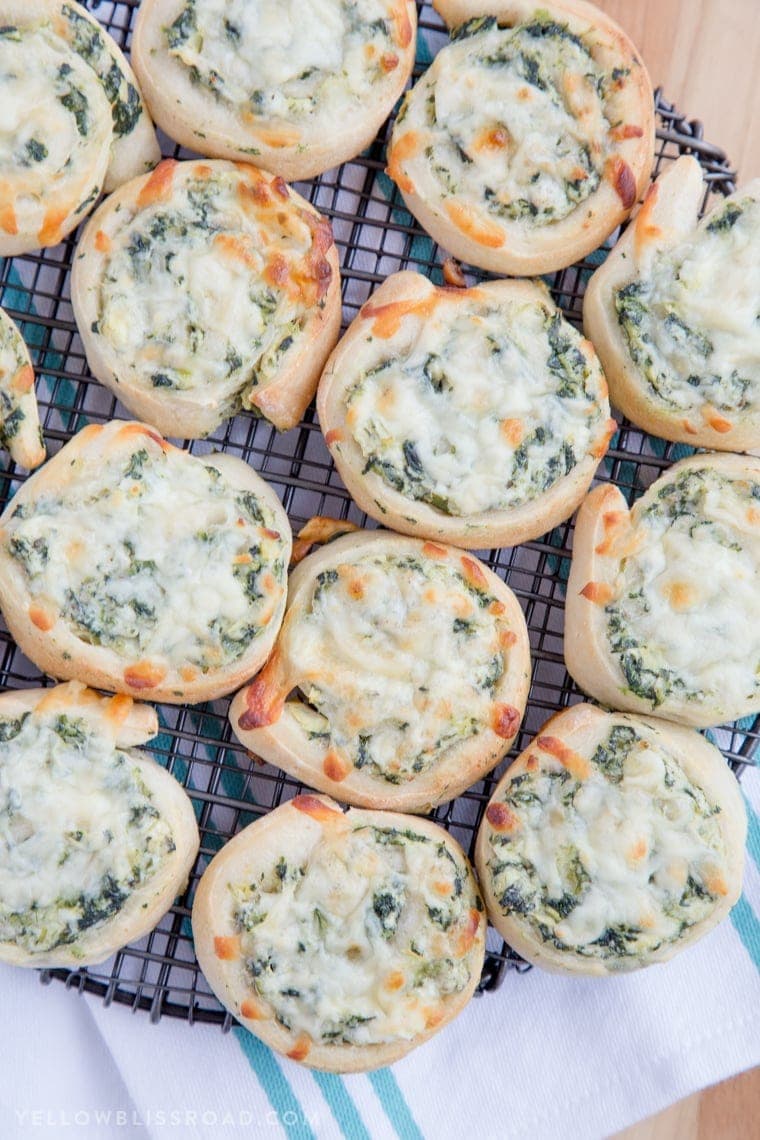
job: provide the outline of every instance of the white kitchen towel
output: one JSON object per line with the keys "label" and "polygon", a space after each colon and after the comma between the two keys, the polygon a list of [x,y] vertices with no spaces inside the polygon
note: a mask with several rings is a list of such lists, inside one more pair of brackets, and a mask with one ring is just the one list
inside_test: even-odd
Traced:
{"label": "white kitchen towel", "polygon": [[524,975],[508,974],[500,991],[477,998],[453,1024],[391,1069],[349,1077],[313,1073],[275,1055],[242,1028],[224,1035],[219,1028],[166,1019],[152,1026],[147,1015],[66,991],[58,981],[43,988],[34,972],[0,968],[0,1002],[4,1031],[0,1048],[0,1137],[4,1140],[42,1136],[101,1138],[136,1136],[151,1140],[213,1140],[225,1136],[302,1140],[452,1140],[470,1135],[492,1140],[590,1140],[608,1135],[692,1092],[760,1062],[760,772],[752,770],[742,780],[750,817],[745,893],[727,922],[670,963],[614,980],[563,978],[533,970]]}

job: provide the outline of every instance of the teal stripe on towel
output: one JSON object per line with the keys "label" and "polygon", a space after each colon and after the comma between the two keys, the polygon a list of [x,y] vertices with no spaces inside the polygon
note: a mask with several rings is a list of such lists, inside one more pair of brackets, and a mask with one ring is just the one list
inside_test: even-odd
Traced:
{"label": "teal stripe on towel", "polygon": [[367,1074],[387,1116],[395,1130],[400,1140],[424,1140],[424,1136],[417,1124],[398,1084],[390,1069],[386,1068]]}
{"label": "teal stripe on towel", "polygon": [[324,1097],[344,1137],[348,1140],[371,1140],[371,1135],[365,1126],[354,1102],[348,1091],[342,1078],[334,1074],[322,1072],[314,1070],[312,1074]]}
{"label": "teal stripe on towel", "polygon": [[747,849],[750,855],[760,870],[760,818],[745,795],[744,797],[747,813],[748,824],[747,841]]}
{"label": "teal stripe on towel", "polygon": [[743,894],[731,912],[731,920],[755,966],[760,970],[760,922]]}
{"label": "teal stripe on towel", "polygon": [[[266,1123],[278,1123],[291,1140],[317,1140],[311,1124],[273,1052],[256,1037],[241,1027],[235,1027],[232,1031],[237,1039],[244,1054],[256,1076],[272,1107],[272,1113]],[[256,1135],[265,1135],[266,1129],[260,1125],[256,1130]]]}

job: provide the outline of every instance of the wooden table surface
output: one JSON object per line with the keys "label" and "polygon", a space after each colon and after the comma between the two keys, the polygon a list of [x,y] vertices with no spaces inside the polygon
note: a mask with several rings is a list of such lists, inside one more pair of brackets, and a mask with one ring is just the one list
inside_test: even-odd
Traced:
{"label": "wooden table surface", "polygon": [[[637,46],[649,70],[654,86],[661,85],[665,96],[691,119],[703,121],[705,139],[723,148],[739,174],[740,184],[760,174],[760,0],[596,0],[597,4],[621,24]],[[760,1068],[687,1098],[619,1135],[615,1140],[749,1140],[760,1136]]]}
{"label": "wooden table surface", "polygon": [[665,96],[690,118],[700,119],[704,123],[705,138],[724,149],[744,182],[760,175],[760,93],[757,88],[760,69],[760,0],[596,0],[597,4],[621,24],[641,52],[655,86],[662,85]]}

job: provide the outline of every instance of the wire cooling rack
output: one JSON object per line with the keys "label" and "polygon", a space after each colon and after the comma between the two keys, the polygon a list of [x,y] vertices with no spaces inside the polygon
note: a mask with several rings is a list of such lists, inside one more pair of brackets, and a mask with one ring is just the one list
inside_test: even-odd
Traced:
{"label": "wire cooling rack", "polygon": [[[196,884],[208,861],[235,832],[300,791],[302,786],[279,770],[252,760],[231,739],[226,700],[189,708],[159,707],[161,733],[150,749],[186,788],[194,803],[201,835],[200,853],[187,890],[152,934],[123,950],[102,966],[74,971],[44,970],[42,980],[61,979],[70,987],[149,1012],[153,1021],[164,1015],[231,1026],[232,1020],[208,989],[194,957],[189,919]],[[20,324],[37,365],[40,412],[49,451],[53,452],[85,424],[129,415],[89,374],[70,306],[69,275],[76,244],[75,234],[55,249],[0,262],[0,302]],[[439,282],[443,255],[411,218],[383,171],[387,125],[364,156],[297,188],[331,219],[342,266],[344,318],[348,324],[370,293],[390,272],[414,267]],[[572,524],[567,522],[540,540],[512,549],[496,549],[482,555],[518,596],[528,622],[533,656],[532,684],[527,714],[513,753],[520,751],[549,715],[581,697],[564,669],[562,650],[563,608]],[[269,424],[241,415],[207,440],[190,445],[195,452],[223,449],[250,462],[278,490],[295,530],[315,512],[366,523],[338,478],[310,408],[300,427],[280,436]],[[684,153],[699,160],[710,194],[726,195],[734,189],[733,174],[723,152],[703,140],[701,124],[688,121],[657,92],[658,125],[655,173]],[[691,450],[652,438],[623,422],[599,471],[599,478],[614,481],[631,501],[672,461]],[[502,768],[452,802],[432,814],[471,852],[480,818]],[[600,250],[589,259],[547,278],[555,298],[573,324],[580,325],[582,294],[589,275],[605,254]],[[47,683],[17,649],[3,626],[0,630],[0,686],[14,688]],[[735,769],[752,759],[760,737],[757,723],[716,730],[714,737]],[[121,46],[128,48],[131,24],[139,0],[116,3],[97,1],[88,4]],[[528,968],[491,932],[480,992],[495,989],[508,971]],[[417,76],[445,40],[441,23],[427,3],[421,3]],[[4,453],[0,457],[0,506],[4,505],[24,478]],[[164,138],[165,155],[185,154]]]}

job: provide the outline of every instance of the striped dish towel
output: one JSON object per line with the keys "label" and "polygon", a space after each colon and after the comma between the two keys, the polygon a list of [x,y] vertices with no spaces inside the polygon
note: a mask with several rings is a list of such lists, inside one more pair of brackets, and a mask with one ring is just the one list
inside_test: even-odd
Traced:
{"label": "striped dish towel", "polygon": [[474,999],[456,1022],[394,1067],[371,1074],[342,1077],[311,1072],[275,1055],[244,1029],[224,1035],[218,1027],[185,1024],[167,1018],[152,1026],[147,1016],[68,992],[56,982],[44,989],[33,972],[0,967],[0,1004],[4,1027],[0,1089],[0,1137],[5,1140],[38,1136],[174,1138],[208,1140],[229,1136],[300,1140],[446,1140],[468,1134],[487,1140],[594,1140],[624,1127],[705,1086],[760,1063],[757,1010],[760,1005],[760,771],[751,770],[742,781],[749,812],[748,856],[744,894],[727,922],[669,964],[615,979],[572,979],[532,971],[522,976],[509,974],[499,992]]}

